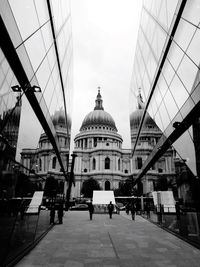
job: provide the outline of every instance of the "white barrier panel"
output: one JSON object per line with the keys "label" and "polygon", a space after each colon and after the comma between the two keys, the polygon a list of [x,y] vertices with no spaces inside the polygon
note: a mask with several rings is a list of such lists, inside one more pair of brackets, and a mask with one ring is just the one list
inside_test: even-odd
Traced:
{"label": "white barrier panel", "polygon": [[172,191],[156,191],[152,192],[154,204],[156,206],[163,205],[164,209],[164,212],[175,212],[175,202],[174,198],[173,193]]}
{"label": "white barrier panel", "polygon": [[114,192],[112,191],[104,191],[100,190],[98,191],[94,190],[93,193],[93,205],[102,204],[106,204],[106,205],[110,203],[111,200],[112,202],[112,204],[117,204],[115,203]]}
{"label": "white barrier panel", "polygon": [[28,210],[27,208],[26,214],[31,214],[40,212],[39,211],[39,206],[41,205],[43,197],[43,193],[45,192],[41,191],[36,191],[34,194],[30,204],[29,205]]}

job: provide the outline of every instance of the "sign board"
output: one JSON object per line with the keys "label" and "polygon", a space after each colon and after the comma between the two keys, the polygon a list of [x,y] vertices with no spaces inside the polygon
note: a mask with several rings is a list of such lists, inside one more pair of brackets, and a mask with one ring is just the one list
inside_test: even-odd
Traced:
{"label": "sign board", "polygon": [[164,212],[175,212],[175,201],[173,196],[173,192],[171,191],[156,191],[152,192],[154,204],[156,206],[160,206],[160,204],[163,205],[164,209]]}
{"label": "sign board", "polygon": [[39,206],[41,205],[43,197],[43,193],[45,192],[41,191],[35,191],[35,192],[32,199],[30,204],[29,205],[28,210],[27,208],[26,214],[34,214],[39,212]]}
{"label": "sign board", "polygon": [[110,190],[111,191],[106,191],[98,190],[100,191],[94,190],[93,193],[93,205],[100,204],[106,204],[106,205],[110,203],[111,200],[113,205],[114,204],[115,204],[114,192]]}

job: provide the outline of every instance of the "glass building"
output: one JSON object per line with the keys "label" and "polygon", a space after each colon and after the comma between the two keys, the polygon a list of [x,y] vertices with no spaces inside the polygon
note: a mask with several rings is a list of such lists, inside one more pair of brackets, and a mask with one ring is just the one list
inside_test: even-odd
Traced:
{"label": "glass building", "polygon": [[199,22],[200,24],[200,5],[199,1],[165,1],[145,0],[143,5],[133,68],[130,90],[130,98],[131,114],[136,110],[138,93],[139,88],[145,104],[141,116],[135,139],[132,142],[132,149],[133,157],[136,152],[147,116],[151,117],[162,132],[162,135],[157,139],[153,149],[144,160],[136,178],[135,183],[139,183],[145,175],[169,149],[173,148],[174,152],[174,159],[176,178],[176,184],[179,198],[186,202],[199,202],[198,192],[199,190],[200,168],[200,125],[199,121],[200,111],[199,60],[200,34]]}
{"label": "glass building", "polygon": [[[63,179],[65,179],[68,165],[71,124],[70,120],[72,104],[72,44],[71,21],[70,6],[69,1],[63,0],[62,1],[26,0],[17,1],[13,0],[2,0],[0,3],[0,11],[1,15],[0,20],[1,43],[0,56],[0,198],[7,198],[17,196],[16,191],[16,185],[19,173],[23,172],[28,176],[35,175],[39,182],[41,177],[37,173],[40,162],[33,156],[26,166],[21,160],[21,153],[23,149],[39,149],[40,145],[39,141],[41,136],[45,136],[51,146],[49,148],[54,155],[54,162],[56,157],[59,171],[62,173]],[[61,149],[60,144],[53,120],[59,110],[62,114],[62,124],[66,130],[65,136],[67,141],[65,145],[67,149],[65,154],[61,153]],[[41,157],[45,156],[45,151]]]}

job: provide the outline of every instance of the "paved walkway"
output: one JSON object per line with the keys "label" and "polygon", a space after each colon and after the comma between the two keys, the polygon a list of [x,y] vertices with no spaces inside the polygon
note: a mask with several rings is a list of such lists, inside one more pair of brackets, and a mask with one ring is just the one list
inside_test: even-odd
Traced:
{"label": "paved walkway", "polygon": [[140,217],[136,215],[136,221],[132,221],[124,212],[119,215],[114,215],[113,219],[109,219],[108,215],[95,214],[92,221],[89,220],[89,215],[87,211],[70,211],[65,214],[63,225],[56,225],[33,250],[18,263],[16,267],[33,267],[37,266],[68,267],[95,267],[99,266],[112,267],[116,266],[125,267],[145,267],[191,267],[200,266],[200,251],[169,233]]}

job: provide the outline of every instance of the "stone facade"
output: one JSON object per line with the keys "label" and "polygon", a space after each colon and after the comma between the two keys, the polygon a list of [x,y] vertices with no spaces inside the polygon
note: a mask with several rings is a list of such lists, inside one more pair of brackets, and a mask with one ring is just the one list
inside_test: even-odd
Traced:
{"label": "stone facade", "polygon": [[103,101],[99,90],[95,103],[95,107],[93,111],[86,115],[81,126],[80,131],[74,138],[75,145],[74,152],[77,156],[74,169],[76,184],[75,188],[72,189],[72,193],[74,197],[80,197],[81,188],[83,181],[92,178],[98,181],[103,190],[112,190],[119,187],[119,182],[125,180],[130,177],[132,168],[131,165],[131,149],[122,149],[123,140],[121,136],[118,132],[114,121],[111,115],[104,110],[103,105]]}
{"label": "stone facade", "polygon": [[[38,148],[34,149],[26,148],[22,149],[21,156],[21,162],[28,170],[24,169],[24,173],[30,176],[33,182],[40,183],[40,186],[44,189],[45,182],[48,175],[51,175],[58,180],[58,183],[60,187],[60,192],[63,193],[64,189],[65,179],[62,172],[60,170],[60,165],[54,151],[52,146],[46,134],[42,133],[39,140],[39,144]],[[63,159],[65,168],[67,169],[67,164],[69,155],[69,151],[70,137],[67,130],[65,121],[64,110],[60,110],[55,112],[55,113],[52,117],[52,121],[54,125],[56,132],[56,139],[60,148],[60,152]],[[36,178],[34,174],[30,174],[28,169],[32,169],[38,176]]]}
{"label": "stone facade", "polygon": [[[135,147],[132,160],[133,172],[133,177],[136,178],[137,174],[141,170],[142,166],[149,156],[154,148],[155,145],[163,134],[152,118],[147,111],[139,138],[136,147],[135,146],[136,139],[140,122],[142,118],[144,110],[144,105],[141,94],[139,92],[138,101],[138,106],[136,110],[130,115],[131,137],[131,143],[132,149]],[[165,153],[151,168],[143,177],[141,181],[142,183],[142,189],[143,195],[152,195],[149,193],[157,189],[158,185],[158,181],[165,180],[169,184],[175,184],[175,168],[174,161],[175,151],[172,147],[165,152]]]}

